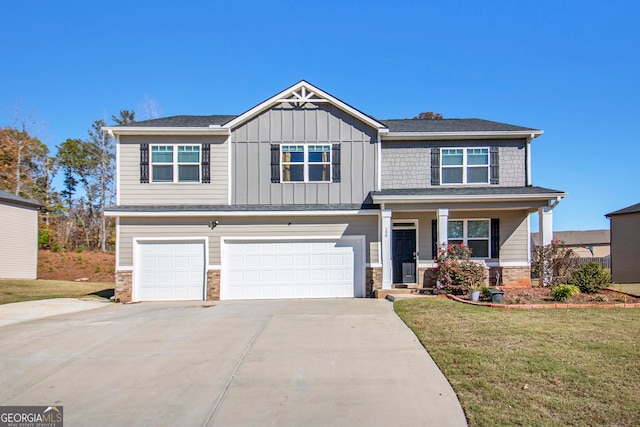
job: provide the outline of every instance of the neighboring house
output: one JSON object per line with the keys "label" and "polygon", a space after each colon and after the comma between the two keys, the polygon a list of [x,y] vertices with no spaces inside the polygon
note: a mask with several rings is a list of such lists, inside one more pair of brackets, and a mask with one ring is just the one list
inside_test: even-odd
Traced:
{"label": "neighboring house", "polygon": [[38,203],[0,190],[0,239],[2,243],[0,251],[0,278],[37,279],[38,235],[38,209],[42,206]]}
{"label": "neighboring house", "polygon": [[[576,254],[581,258],[600,258],[609,257],[611,252],[610,237],[610,230],[587,230],[585,231],[556,231],[553,235],[554,240],[562,241],[566,247],[573,249]],[[534,248],[540,245],[540,233],[531,233],[532,243]]]}
{"label": "neighboring house", "polygon": [[610,219],[611,241],[611,257],[612,281],[618,283],[640,283],[640,203],[604,215]]}
{"label": "neighboring house", "polygon": [[360,111],[303,80],[237,116],[175,116],[104,128],[117,139],[117,203],[105,213],[116,218],[117,236],[116,299],[126,300],[226,299],[360,297],[372,296],[377,289],[391,289],[394,284],[433,285],[434,253],[438,244],[465,243],[473,249],[474,258],[490,267],[491,277],[499,276],[504,285],[530,284],[530,213],[539,212],[543,241],[551,241],[552,209],[566,193],[530,185],[531,141],[542,134],[540,130],[476,119],[410,120],[379,120]]}

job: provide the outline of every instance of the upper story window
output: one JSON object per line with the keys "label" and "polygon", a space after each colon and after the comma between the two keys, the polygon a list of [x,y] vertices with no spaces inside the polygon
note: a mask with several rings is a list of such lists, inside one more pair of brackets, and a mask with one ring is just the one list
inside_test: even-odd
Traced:
{"label": "upper story window", "polygon": [[179,182],[200,183],[201,157],[201,145],[151,145],[151,154],[150,158],[151,174],[151,182],[156,183],[166,183]]}
{"label": "upper story window", "polygon": [[489,148],[443,148],[441,154],[441,184],[489,184]]}
{"label": "upper story window", "polygon": [[331,182],[331,145],[281,145],[281,178],[282,182]]}
{"label": "upper story window", "polygon": [[464,244],[472,249],[472,258],[490,258],[490,220],[482,220],[450,220],[448,223],[448,242],[456,244]]}

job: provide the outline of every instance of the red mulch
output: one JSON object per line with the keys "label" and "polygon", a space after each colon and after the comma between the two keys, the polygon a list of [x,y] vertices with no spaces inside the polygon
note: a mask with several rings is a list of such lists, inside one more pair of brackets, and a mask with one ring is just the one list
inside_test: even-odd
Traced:
{"label": "red mulch", "polygon": [[45,250],[38,251],[38,279],[71,281],[82,278],[87,278],[92,282],[114,282],[115,260],[115,255],[113,254],[98,252],[52,252]]}
{"label": "red mulch", "polygon": [[[550,296],[550,288],[540,287],[524,287],[520,288],[502,288],[505,292],[502,304],[555,304],[559,301],[554,301]],[[631,303],[640,303],[640,298],[614,291],[603,289],[597,292],[599,293],[591,294],[581,293],[565,301],[565,303],[576,304],[596,304]]]}

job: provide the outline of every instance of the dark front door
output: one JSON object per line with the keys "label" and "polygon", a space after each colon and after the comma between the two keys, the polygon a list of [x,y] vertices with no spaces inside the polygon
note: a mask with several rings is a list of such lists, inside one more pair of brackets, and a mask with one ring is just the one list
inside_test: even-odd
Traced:
{"label": "dark front door", "polygon": [[416,230],[392,230],[392,247],[393,269],[393,283],[416,283]]}

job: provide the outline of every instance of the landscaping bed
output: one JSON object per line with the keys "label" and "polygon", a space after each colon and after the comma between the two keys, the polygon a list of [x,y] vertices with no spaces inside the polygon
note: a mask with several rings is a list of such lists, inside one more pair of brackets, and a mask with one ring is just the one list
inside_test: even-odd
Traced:
{"label": "landscaping bed", "polygon": [[[522,287],[520,288],[503,288],[505,293],[503,299],[502,304],[512,305],[515,304],[557,304],[550,295],[551,288],[547,287]],[[572,297],[563,303],[570,304],[590,304],[600,305],[640,303],[640,297],[634,296],[613,290],[607,289],[603,289],[594,294],[581,293]]]}

